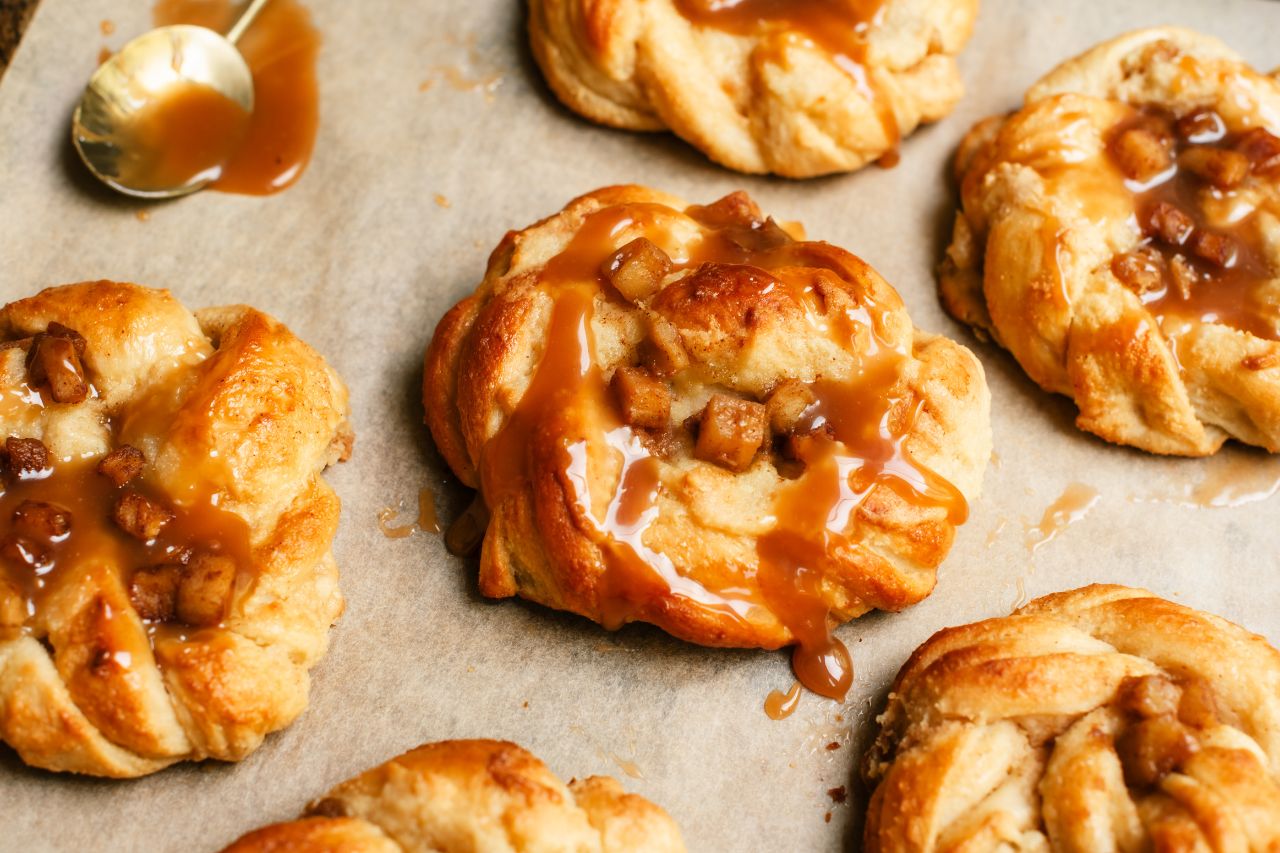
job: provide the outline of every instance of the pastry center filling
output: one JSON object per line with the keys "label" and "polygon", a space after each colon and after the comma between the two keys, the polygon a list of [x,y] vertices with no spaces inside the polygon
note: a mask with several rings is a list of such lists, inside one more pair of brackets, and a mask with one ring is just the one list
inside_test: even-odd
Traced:
{"label": "pastry center filling", "polygon": [[[829,246],[796,241],[772,220],[763,220],[736,194],[712,205],[679,212],[657,205],[619,205],[591,213],[565,250],[549,262],[540,275],[539,288],[551,301],[544,350],[519,404],[482,452],[480,470],[484,499],[492,509],[528,490],[534,469],[550,469],[571,497],[573,507],[535,499],[534,515],[570,512],[573,522],[600,546],[606,564],[596,592],[605,626],[616,628],[675,596],[744,622],[756,607],[772,613],[796,637],[795,670],[807,687],[826,696],[843,697],[852,680],[848,651],[831,633],[831,587],[842,568],[859,559],[857,511],[873,490],[883,486],[916,507],[943,508],[952,524],[964,521],[968,505],[955,487],[911,458],[905,446],[920,404],[899,380],[910,350],[885,338],[885,309],[863,294],[848,310],[828,310],[819,283],[821,276],[853,277]],[[699,412],[679,423],[672,414],[673,396],[707,378],[707,368],[689,355],[677,329],[652,306],[666,287],[684,288],[696,298],[717,299],[715,286],[729,279],[760,311],[779,291],[804,310],[810,334],[825,336],[855,358],[848,378],[783,379],[762,400],[720,383]],[[725,567],[719,583],[696,577],[675,557],[654,546],[656,520],[678,497],[668,492],[683,474],[670,463],[691,458],[739,473],[767,463],[782,477],[765,533],[757,538],[754,565]],[[599,364],[591,321],[598,303],[621,300],[645,315],[646,334],[633,363],[618,366],[608,378]],[[668,231],[670,221],[696,222],[700,240],[680,240]],[[603,502],[597,487],[613,484]]]}
{"label": "pastry center filling", "polygon": [[1122,714],[1123,724],[1114,743],[1127,786],[1136,791],[1158,794],[1161,781],[1170,774],[1181,771],[1186,764],[1202,747],[1202,740],[1206,734],[1225,724],[1238,728],[1239,720],[1221,704],[1209,683],[1197,678],[1173,680],[1161,674],[1129,678],[1124,681],[1117,696],[1117,708]]}
{"label": "pastry center filling", "polygon": [[[218,495],[196,485],[176,501],[159,486],[141,450],[121,442],[103,456],[57,458],[39,439],[9,437],[4,444],[4,478],[0,488],[0,630],[20,629],[42,638],[57,627],[46,623],[46,611],[76,611],[78,598],[100,591],[111,601],[113,589],[125,595],[140,618],[153,628],[168,622],[196,628],[217,626],[225,617],[239,578],[253,568],[248,525],[240,516],[220,507]],[[96,395],[83,370],[84,337],[55,323],[27,343],[27,377],[20,403],[34,409],[83,403]],[[121,614],[103,613],[108,620]]]}
{"label": "pastry center filling", "polygon": [[1271,189],[1280,171],[1280,139],[1260,127],[1241,133],[1230,133],[1220,115],[1208,110],[1177,117],[1153,110],[1138,110],[1111,130],[1107,152],[1135,195],[1137,222],[1143,236],[1138,248],[1114,258],[1111,271],[1154,313],[1166,334],[1175,336],[1199,323],[1220,323],[1268,340],[1280,340],[1280,303],[1273,282],[1277,272],[1273,250],[1266,245],[1263,218],[1272,211]]}
{"label": "pastry center filling", "polygon": [[[800,38],[817,46],[830,55],[835,63],[852,78],[859,91],[874,108],[890,145],[895,147],[900,139],[897,122],[887,98],[880,96],[877,85],[866,68],[867,32],[882,21],[885,0],[675,0],[676,9],[690,22],[737,35],[759,36],[777,34],[785,38]],[[885,165],[892,165],[893,157],[886,157]]]}

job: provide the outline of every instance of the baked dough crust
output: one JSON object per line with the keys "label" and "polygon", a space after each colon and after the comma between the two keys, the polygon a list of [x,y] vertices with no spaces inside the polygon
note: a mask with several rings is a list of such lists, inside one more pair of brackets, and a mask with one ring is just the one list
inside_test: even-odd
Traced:
{"label": "baked dough crust", "polygon": [[668,129],[726,167],[746,173],[771,173],[797,178],[855,170],[889,152],[918,125],[939,120],[952,111],[964,88],[954,58],[970,35],[977,12],[977,0],[887,0],[867,30],[862,81],[842,68],[830,53],[789,29],[741,35],[690,22],[672,0],[530,0],[529,30],[534,55],[554,93],[569,108],[598,123],[625,129],[648,131]]}
{"label": "baked dough crust", "polygon": [[539,759],[513,743],[488,740],[456,740],[423,745],[339,785],[307,809],[308,817],[259,829],[234,842],[223,853],[354,851],[373,853],[534,853],[679,853],[685,849],[678,827],[664,810],[638,795],[627,794],[612,777],[593,777],[564,784]]}
{"label": "baked dough crust", "polygon": [[[857,373],[869,360],[870,337],[864,324],[848,344],[830,344],[814,328],[836,325],[856,306],[879,306],[881,334],[905,353],[889,396],[896,400],[889,421],[911,424],[903,442],[912,460],[947,481],[967,499],[977,496],[990,451],[989,396],[981,366],[963,346],[914,328],[898,295],[871,267],[842,249],[824,243],[800,242],[798,251],[813,253],[815,269],[796,267],[776,274],[812,279],[814,297],[798,297],[781,284],[762,290],[753,283],[763,270],[741,265],[724,278],[695,278],[714,263],[669,274],[653,299],[635,305],[602,288],[592,298],[593,363],[607,380],[617,368],[640,361],[648,322],[671,324],[691,362],[673,381],[670,423],[675,431],[718,390],[762,401],[781,380],[812,380],[823,375],[858,386]],[[758,539],[773,530],[775,497],[791,483],[766,452],[739,473],[696,458],[684,443],[658,456],[656,514],[642,534],[643,544],[671,560],[676,574],[661,591],[635,596],[621,619],[610,613],[610,549],[615,543],[580,505],[579,484],[556,460],[562,449],[589,435],[606,413],[588,404],[547,420],[528,438],[535,448],[527,480],[505,496],[484,495],[491,515],[480,558],[480,590],[490,598],[516,595],[615,627],[626,621],[647,621],[686,641],[707,645],[776,648],[796,641],[796,636],[767,605],[736,612],[716,604],[719,590],[731,588],[759,601]],[[510,232],[493,253],[483,283],[442,318],[425,357],[425,416],[440,452],[464,484],[481,488],[481,459],[523,400],[547,344],[553,300],[539,276],[594,220],[614,209],[637,209],[672,256],[692,255],[710,232],[691,217],[681,199],[636,185],[595,190],[571,202],[563,211],[519,232]],[[915,503],[888,486],[874,485],[852,514],[843,541],[821,562],[820,602],[838,624],[875,608],[898,611],[924,598],[934,588],[936,568],[951,547],[956,523],[943,506]],[[603,446],[589,488],[596,518],[619,489],[616,456]],[[642,230],[634,223],[610,235],[610,246],[622,245]],[[612,247],[590,262],[589,280]]]}
{"label": "baked dough crust", "polygon": [[878,737],[864,762],[864,773],[873,790],[865,832],[867,852],[958,850],[1274,850],[1280,843],[1280,654],[1262,638],[1226,621],[1136,589],[1098,585],[1039,598],[1009,616],[940,631],[913,653],[892,687]]}
{"label": "baked dough crust", "polygon": [[[87,340],[83,369],[98,394],[80,403],[15,406],[8,401],[27,382],[23,348],[0,349],[0,433],[42,440],[55,459],[98,457],[113,448],[113,429],[136,415],[129,441],[143,451],[158,485],[175,495],[190,482],[190,470],[200,470],[200,486],[221,494],[221,507],[247,522],[253,577],[238,577],[227,616],[218,626],[150,635],[134,607],[121,568],[107,552],[78,562],[85,575],[43,602],[25,625],[0,627],[0,735],[28,764],[43,768],[114,777],[142,776],[181,760],[240,760],[258,747],[265,735],[289,725],[307,706],[308,671],[325,653],[328,629],[344,608],[331,544],[338,523],[339,499],[319,475],[328,464],[347,457],[351,447],[346,386],[320,356],[277,321],[245,305],[211,308],[192,314],[167,292],[125,283],[96,281],[51,288],[0,309],[0,341],[27,338],[55,322],[73,328]],[[0,598],[17,590],[0,584]]]}
{"label": "baked dough crust", "polygon": [[[1254,70],[1221,42],[1186,29],[1160,28],[1127,33],[1059,66],[1029,90],[1023,107],[1008,117],[989,118],[973,127],[955,158],[962,204],[939,279],[943,304],[952,315],[1004,346],[1041,388],[1071,397],[1079,407],[1077,426],[1110,441],[1157,453],[1193,456],[1213,454],[1228,437],[1280,452],[1280,344],[1216,322],[1204,322],[1181,337],[1176,353],[1146,305],[1112,273],[1111,260],[1133,250],[1144,239],[1135,218],[1135,197],[1107,161],[1105,133],[1135,107],[1157,108],[1179,116],[1203,109],[1216,110],[1232,133],[1259,126],[1280,134],[1280,82]],[[1280,270],[1280,180],[1254,175],[1241,191],[1260,207],[1254,218],[1269,265]]]}

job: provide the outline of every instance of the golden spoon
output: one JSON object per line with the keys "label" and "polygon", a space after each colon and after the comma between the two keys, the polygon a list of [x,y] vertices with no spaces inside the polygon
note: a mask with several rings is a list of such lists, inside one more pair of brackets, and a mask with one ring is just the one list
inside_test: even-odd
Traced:
{"label": "golden spoon", "polygon": [[73,142],[83,161],[97,178],[123,194],[152,199],[177,197],[197,191],[219,176],[223,163],[233,154],[242,139],[255,104],[252,74],[235,44],[269,0],[252,0],[225,36],[204,27],[183,24],[157,28],[134,39],[95,70],[71,119]]}

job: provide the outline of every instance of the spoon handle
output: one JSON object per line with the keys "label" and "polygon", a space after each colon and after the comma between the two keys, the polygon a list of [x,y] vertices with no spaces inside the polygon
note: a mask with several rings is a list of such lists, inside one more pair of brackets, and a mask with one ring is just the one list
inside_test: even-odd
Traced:
{"label": "spoon handle", "polygon": [[259,13],[269,0],[252,0],[252,1],[227,33],[225,38],[233,44],[237,43],[240,38],[252,23]]}

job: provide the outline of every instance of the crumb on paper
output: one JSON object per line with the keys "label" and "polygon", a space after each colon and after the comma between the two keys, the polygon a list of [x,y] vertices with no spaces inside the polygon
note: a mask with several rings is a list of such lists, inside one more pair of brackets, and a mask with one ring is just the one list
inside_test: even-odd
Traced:
{"label": "crumb on paper", "polygon": [[824,823],[830,823],[832,819],[832,813],[829,811],[824,814]]}
{"label": "crumb on paper", "polygon": [[826,745],[826,749],[830,751],[834,751],[840,749],[842,745],[837,741],[832,741]]}
{"label": "crumb on paper", "polygon": [[435,203],[442,208],[451,208],[451,202],[445,195],[437,193],[434,197]]}
{"label": "crumb on paper", "polygon": [[100,33],[104,36],[109,36],[113,34],[116,28],[114,22],[108,19],[103,19],[99,24]]}
{"label": "crumb on paper", "polygon": [[150,212],[146,210],[138,210],[135,214],[136,219],[140,222],[147,222],[150,220],[151,216]]}
{"label": "crumb on paper", "polygon": [[840,804],[846,802],[848,796],[846,786],[839,786],[834,788],[828,789],[827,793],[835,804]]}

